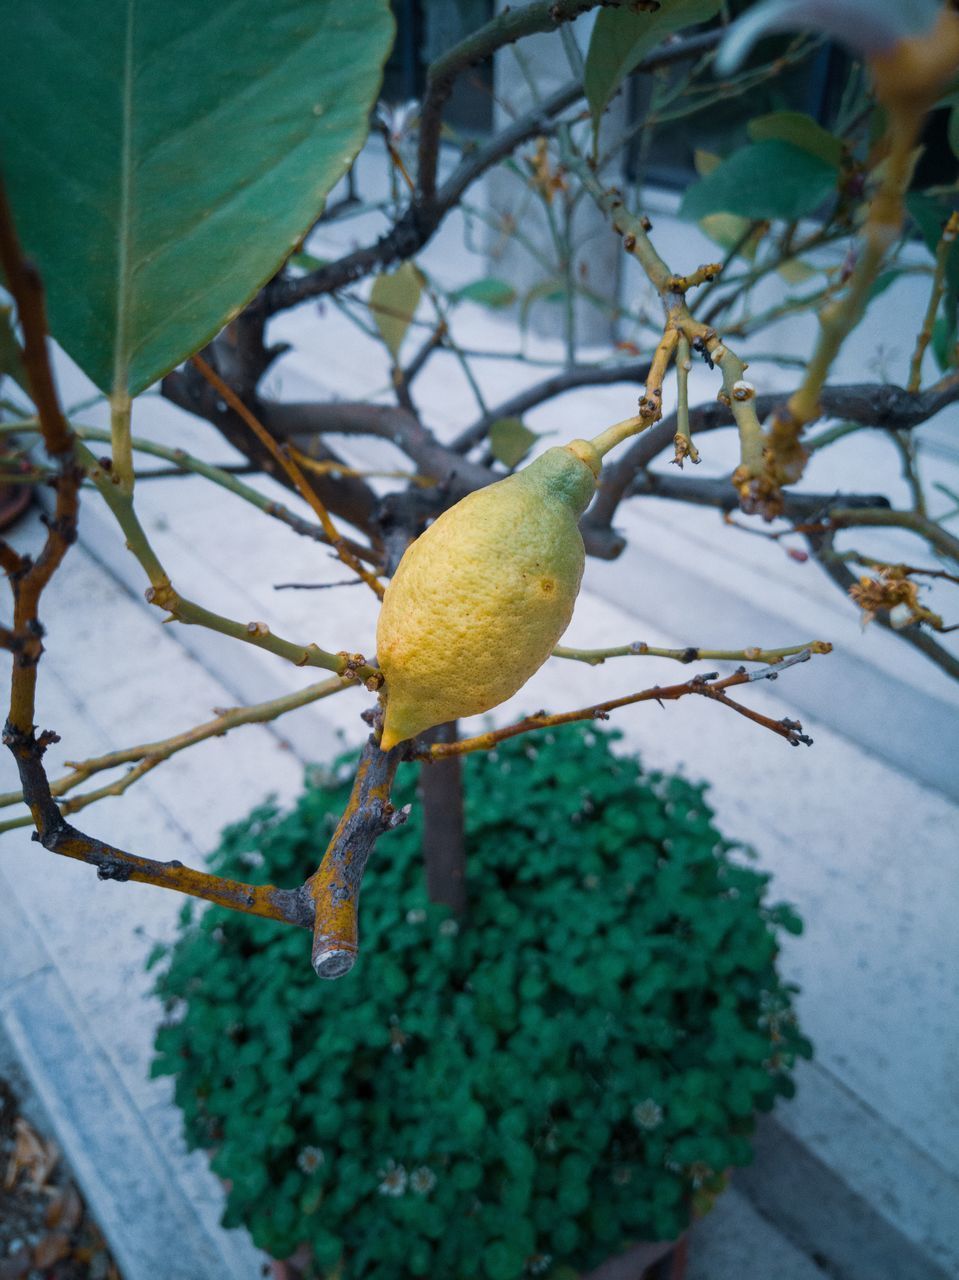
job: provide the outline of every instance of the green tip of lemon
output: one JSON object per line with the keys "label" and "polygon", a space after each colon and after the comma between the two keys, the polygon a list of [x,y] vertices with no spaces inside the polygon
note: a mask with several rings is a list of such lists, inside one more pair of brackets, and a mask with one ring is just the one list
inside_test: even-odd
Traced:
{"label": "green tip of lemon", "polygon": [[595,478],[598,479],[602,468],[602,456],[591,441],[583,439],[578,439],[571,442],[565,448],[576,457],[589,466]]}
{"label": "green tip of lemon", "polygon": [[582,578],[586,554],[577,521],[590,502],[602,464],[601,455],[591,442],[577,439],[567,446],[548,449],[521,471],[469,495],[445,512],[407,549],[386,592],[377,628],[377,657],[386,678],[386,707],[380,747],[385,751],[435,725],[488,711],[516,693],[547,659],[569,623]]}

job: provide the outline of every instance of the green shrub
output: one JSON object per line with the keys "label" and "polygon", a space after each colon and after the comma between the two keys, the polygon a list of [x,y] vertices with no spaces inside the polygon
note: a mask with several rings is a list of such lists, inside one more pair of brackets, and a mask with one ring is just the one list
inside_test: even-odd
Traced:
{"label": "green shrub", "polygon": [[[613,735],[574,725],[559,735],[517,740],[465,760],[470,915],[462,925],[425,898],[419,811],[379,845],[362,895],[362,957],[348,977],[331,984],[314,978],[303,932],[213,907],[184,931],[158,984],[171,1015],[157,1035],[155,1072],[173,1074],[190,1144],[211,1149],[213,1169],[229,1184],[227,1225],[246,1224],[259,1246],[281,1258],[308,1240],[320,1269],[350,1280],[393,1280],[408,1276],[505,1280],[590,1266],[638,1238],[677,1236],[688,1224],[694,1198],[717,1192],[725,1169],[749,1161],[753,1114],[791,1091],[790,1067],[810,1047],[797,1030],[789,988],[776,976],[777,927],[802,928],[790,909],[763,903],[767,877],[735,860],[698,788],[682,778],[642,772],[637,760],[612,754]],[[346,771],[313,779],[289,815],[267,804],[226,832],[213,864],[221,874],[296,884],[316,861],[349,794]],[[403,768],[395,797],[399,805],[414,799],[415,769]]]}

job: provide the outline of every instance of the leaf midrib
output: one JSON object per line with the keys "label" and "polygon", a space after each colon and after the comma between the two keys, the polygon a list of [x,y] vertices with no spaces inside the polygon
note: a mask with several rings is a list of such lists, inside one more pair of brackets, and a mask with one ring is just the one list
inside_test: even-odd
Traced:
{"label": "leaf midrib", "polygon": [[131,301],[130,254],[131,225],[133,198],[132,133],[133,115],[133,51],[135,0],[127,0],[127,21],[125,38],[121,111],[120,199],[118,223],[118,259],[117,263],[118,289],[114,362],[113,397],[126,397],[128,388],[128,371],[127,348]]}

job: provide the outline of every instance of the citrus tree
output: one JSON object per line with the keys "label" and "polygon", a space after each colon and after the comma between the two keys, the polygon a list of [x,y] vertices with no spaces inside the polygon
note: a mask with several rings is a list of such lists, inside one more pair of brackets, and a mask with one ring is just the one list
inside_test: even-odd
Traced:
{"label": "citrus tree", "polygon": [[[5,827],[32,824],[44,849],[96,865],[100,878],[149,882],[312,931],[316,972],[340,976],[356,957],[358,888],[374,841],[406,816],[390,802],[393,776],[403,761],[422,761],[430,895],[460,910],[464,904],[456,831],[457,761],[511,737],[652,700],[708,698],[796,746],[809,741],[796,721],[773,721],[740,702],[734,691],[830,649],[806,638],[783,650],[652,649],[638,644],[583,651],[561,647],[587,556],[617,557],[624,543],[613,522],[622,501],[661,496],[739,513],[773,539],[790,535],[859,606],[955,677],[959,664],[935,634],[949,628],[919,597],[923,580],[957,581],[956,494],[934,511],[920,476],[913,430],[959,396],[955,349],[959,270],[951,187],[920,184],[923,131],[930,111],[954,106],[959,65],[959,17],[952,4],[773,0],[730,8],[718,0],[542,0],[498,14],[431,63],[416,107],[374,109],[395,31],[387,0],[244,0],[197,15],[195,5],[55,0],[14,17],[8,0],[10,55],[3,85],[0,245],[10,306],[1,331],[7,478],[47,483],[55,497],[36,555],[0,548],[12,593],[12,615],[0,631],[14,668],[4,740],[16,759],[22,789],[3,800],[29,808]],[[69,554],[80,498],[108,505],[161,619],[205,628],[326,676],[285,696],[221,714],[170,739],[120,748],[49,779],[42,758],[55,733],[37,729],[43,593]],[[344,813],[317,870],[299,887],[255,886],[107,845],[67,820],[105,795],[118,795],[170,755],[243,724],[271,720],[360,683],[368,688],[370,733]],[[177,566],[161,563],[137,512],[138,459],[152,456],[205,479],[331,550],[383,602],[375,657],[276,634],[268,624],[224,617],[176,589]],[[625,149],[738,99],[750,104],[812,58],[828,36],[850,48],[847,82],[831,129],[791,109],[751,115],[745,143],[724,156],[703,152],[680,213],[716,241],[716,261],[665,261],[641,204],[609,179]],[[382,341],[392,360],[391,402],[284,403],[267,395],[264,378],[285,349],[268,334],[273,317],[323,298]],[[591,663],[646,654],[739,665],[572,711],[540,715],[460,739],[450,725],[505,701],[546,661]],[[530,308],[552,300],[565,308],[565,364],[501,404],[488,404],[456,332],[459,304]],[[444,109],[458,83],[499,51],[549,32],[570,79],[478,142],[444,129]],[[830,382],[835,357],[877,293],[908,268],[928,275],[928,306],[909,321],[917,337],[905,384]],[[157,385],[168,400],[210,421],[255,467],[280,479],[310,506],[312,518],[277,503],[233,473],[134,435],[136,398]],[[454,289],[416,263],[453,209],[527,249],[543,276],[525,295],[494,275]],[[810,457],[864,428],[884,432],[899,451],[913,505],[897,510],[883,494],[796,490]],[[375,203],[383,233],[334,260],[318,260],[302,247],[315,225],[369,211],[350,176],[344,197],[326,201],[366,142],[372,124],[391,194]],[[572,388],[624,384],[623,417],[521,464],[536,442],[522,415]],[[786,314],[807,311],[819,317],[811,349],[778,356],[796,375],[791,395],[754,385],[736,346]],[[602,213],[648,281],[642,296],[617,300],[584,270],[575,214],[587,204]],[[476,394],[476,417],[453,438],[441,438],[417,404],[416,381],[427,363],[455,358]],[[327,438],[346,433],[397,445],[416,470],[381,493],[339,457]],[[109,433],[61,406],[51,368],[48,334],[76,361],[111,405]],[[473,203],[475,190],[495,169],[511,173],[547,220],[546,246],[525,236],[522,221]],[[845,534],[893,527],[919,538],[918,564],[893,564],[837,541]],[[610,312],[627,336],[601,361],[580,359],[578,304]],[[685,471],[722,429],[738,432],[740,463],[726,480],[700,480]],[[651,85],[648,109],[609,139],[606,118],[630,78]],[[690,404],[689,372],[700,359],[715,373],[716,400]],[[769,306],[755,299],[773,273],[808,287]],[[585,58],[568,29],[584,12],[599,8]],[[917,232],[930,251],[919,269],[900,259]],[[676,410],[664,416],[664,386],[675,377]],[[127,767],[118,779],[83,790],[90,778]],[[930,346],[942,376],[922,383]],[[664,454],[679,465],[667,475],[652,466]]]}

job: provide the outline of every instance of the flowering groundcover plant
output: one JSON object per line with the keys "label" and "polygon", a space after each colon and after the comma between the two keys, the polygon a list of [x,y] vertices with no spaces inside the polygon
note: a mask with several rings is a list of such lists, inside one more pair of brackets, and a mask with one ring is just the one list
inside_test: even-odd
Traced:
{"label": "flowering groundcover plant", "polygon": [[[641,1238],[675,1238],[723,1186],[725,1170],[749,1161],[753,1116],[793,1090],[791,1067],[812,1050],[795,1022],[791,988],[776,973],[777,932],[802,930],[792,909],[765,902],[767,877],[744,863],[716,829],[701,785],[641,769],[638,760],[613,752],[616,735],[575,724],[535,742],[517,740],[465,759],[470,916],[459,920],[427,900],[420,847],[420,806],[383,844],[363,901],[364,956],[340,983],[319,983],[303,965],[298,931],[213,906],[185,925],[157,983],[170,1015],[157,1035],[155,1072],[173,1074],[190,1144],[211,1149],[213,1167],[229,1186],[226,1225],[246,1225],[258,1245],[280,1258],[309,1243],[317,1276],[380,1280],[412,1275],[513,1280],[526,1274],[571,1277]],[[292,813],[267,803],[225,833],[213,865],[223,875],[284,881],[308,866],[345,805],[354,757],[343,757],[332,771],[315,770]],[[401,775],[396,803],[413,799],[413,783]]]}

